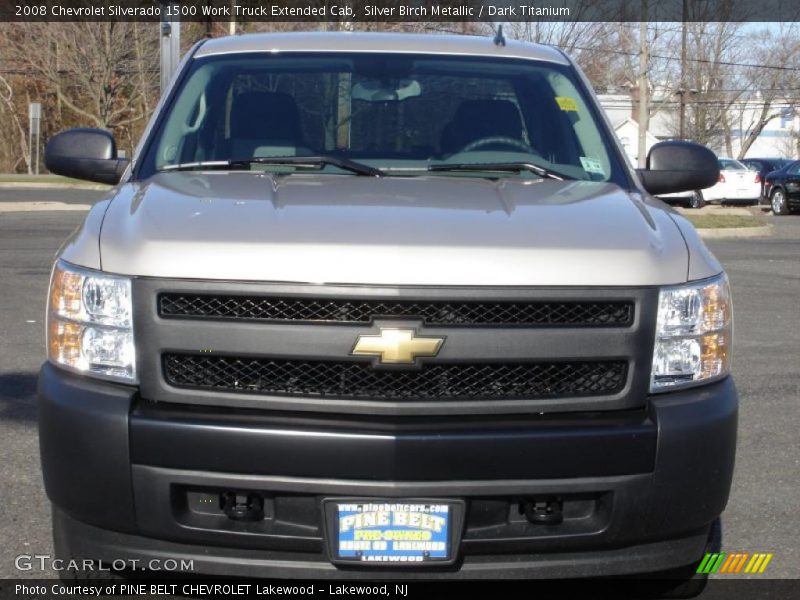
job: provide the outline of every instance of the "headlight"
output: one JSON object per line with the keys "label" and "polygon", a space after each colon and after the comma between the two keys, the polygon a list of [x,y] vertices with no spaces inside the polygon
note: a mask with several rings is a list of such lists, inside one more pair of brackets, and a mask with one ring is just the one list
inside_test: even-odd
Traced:
{"label": "headlight", "polygon": [[127,383],[136,383],[135,352],[132,322],[131,279],[123,277],[107,275],[97,272],[76,268],[59,261],[54,269],[51,281],[48,310],[47,343],[49,360],[58,365],[78,372]]}
{"label": "headlight", "polygon": [[663,391],[722,378],[730,372],[732,341],[732,306],[727,278],[724,274],[713,279],[660,290],[655,344],[651,376],[651,392]]}

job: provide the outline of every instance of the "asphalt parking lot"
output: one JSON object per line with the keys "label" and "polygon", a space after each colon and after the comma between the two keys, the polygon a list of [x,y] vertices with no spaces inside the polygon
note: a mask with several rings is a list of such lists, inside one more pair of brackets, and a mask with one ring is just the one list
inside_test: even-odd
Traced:
{"label": "asphalt parking lot", "polygon": [[[733,490],[729,506],[723,518],[723,541],[725,551],[774,552],[768,571],[770,577],[800,578],[800,513],[798,509],[800,450],[797,433],[800,415],[800,216],[769,218],[775,226],[775,235],[766,239],[716,240],[708,244],[730,274],[734,294],[735,316],[735,372],[741,398],[739,443]],[[35,387],[37,372],[44,357],[44,312],[49,270],[54,254],[67,234],[82,222],[84,214],[81,210],[20,212],[10,210],[9,202],[35,202],[66,198],[67,203],[91,202],[101,196],[102,192],[75,190],[63,191],[43,190],[27,191],[0,189],[0,261],[0,279],[3,283],[0,304],[0,512],[0,579],[51,576],[37,571],[20,572],[14,569],[15,555],[51,553],[49,510],[40,477],[36,425]]]}

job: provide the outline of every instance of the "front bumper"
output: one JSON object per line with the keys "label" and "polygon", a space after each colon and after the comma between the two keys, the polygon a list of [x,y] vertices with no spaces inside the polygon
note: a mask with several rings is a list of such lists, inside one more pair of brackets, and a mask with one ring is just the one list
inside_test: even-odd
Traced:
{"label": "front bumper", "polygon": [[[219,575],[346,578],[365,577],[569,577],[628,574],[679,567],[697,560],[704,550],[709,527],[725,508],[732,478],[736,436],[737,397],[733,380],[648,398],[648,410],[522,418],[407,419],[297,415],[248,411],[216,412],[200,407],[154,405],[140,400],[133,388],[84,379],[45,364],[40,375],[39,412],[42,462],[47,493],[54,505],[54,528],[57,551],[63,556],[111,560],[165,557],[193,559],[196,572]],[[410,571],[340,568],[329,563],[322,531],[321,499],[331,497],[464,499],[468,507],[456,566]],[[224,491],[253,491],[264,495],[269,508],[263,522],[237,522],[212,509],[200,507]],[[534,525],[517,510],[522,501],[547,496],[563,499],[564,521],[559,525]]]}

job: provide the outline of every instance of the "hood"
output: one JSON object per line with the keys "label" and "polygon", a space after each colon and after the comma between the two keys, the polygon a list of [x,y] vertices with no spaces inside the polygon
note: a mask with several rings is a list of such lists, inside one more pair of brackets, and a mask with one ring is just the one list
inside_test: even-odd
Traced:
{"label": "hood", "polygon": [[276,176],[249,172],[178,172],[158,174],[145,182],[124,184],[110,205],[102,225],[100,251],[103,271],[152,277],[282,282],[409,285],[573,286],[577,285],[624,286],[675,284],[686,281],[689,255],[683,238],[665,210],[647,204],[613,184],[513,179],[489,180],[481,178],[449,176],[375,178],[346,175],[301,174]]}

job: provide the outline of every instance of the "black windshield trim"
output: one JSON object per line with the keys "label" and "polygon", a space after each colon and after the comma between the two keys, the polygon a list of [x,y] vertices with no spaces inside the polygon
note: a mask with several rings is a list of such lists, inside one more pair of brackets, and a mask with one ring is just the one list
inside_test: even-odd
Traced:
{"label": "black windshield trim", "polygon": [[383,171],[365,164],[345,158],[330,156],[287,156],[285,157],[255,157],[247,159],[237,159],[214,161],[203,161],[183,163],[162,166],[157,172],[166,172],[202,169],[219,169],[243,167],[255,164],[282,166],[280,165],[313,168],[322,168],[327,164],[363,176],[382,177],[386,175]]}
{"label": "black windshield trim", "polygon": [[429,165],[426,169],[431,172],[468,172],[472,171],[477,172],[512,172],[529,171],[542,177],[561,181],[566,180],[575,180],[575,178],[559,172],[551,170],[529,162],[497,162],[493,163],[457,163],[449,164],[445,163]]}

